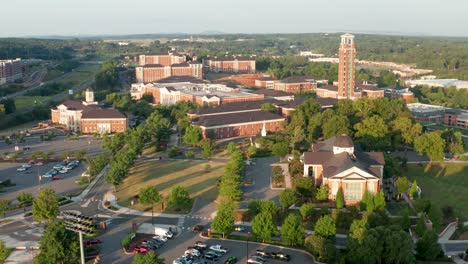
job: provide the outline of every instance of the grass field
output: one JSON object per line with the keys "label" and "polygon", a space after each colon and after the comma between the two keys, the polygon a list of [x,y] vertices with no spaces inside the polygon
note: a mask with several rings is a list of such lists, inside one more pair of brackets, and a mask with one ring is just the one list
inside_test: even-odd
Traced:
{"label": "grass field", "polygon": [[[158,192],[166,198],[168,197],[172,188],[178,185],[186,188],[189,193],[191,198],[195,198],[201,196],[211,199],[215,199],[217,195],[216,183],[218,179],[223,173],[224,164],[213,162],[187,161],[161,161],[154,160],[150,161],[138,162],[131,171],[129,176],[117,190],[116,195],[120,205],[142,210],[149,210],[150,206],[144,206],[140,204],[130,205],[130,201],[134,199],[140,189],[149,185],[156,186]],[[155,211],[161,211],[161,205],[155,205]],[[206,163],[212,167],[207,171],[205,169]]]}
{"label": "grass field", "polygon": [[19,111],[23,109],[34,105],[35,101],[38,104],[44,101],[48,101],[50,98],[50,96],[18,96],[13,98],[15,99],[16,110]]}
{"label": "grass field", "polygon": [[393,215],[398,216],[402,216],[405,208],[407,208],[410,216],[416,216],[416,214],[412,208],[406,203],[402,202],[389,202],[391,203],[387,203],[386,206],[387,210]]}
{"label": "grass field", "polygon": [[101,65],[95,64],[88,64],[81,67],[77,70],[68,74],[65,78],[61,79],[58,83],[69,83],[73,85],[76,85],[90,78],[101,69]]}
{"label": "grass field", "polygon": [[456,213],[465,219],[468,219],[467,195],[468,193],[468,163],[448,163],[437,167],[435,166],[430,168],[425,165],[421,166],[417,165],[412,165],[408,166],[408,171],[406,175],[411,181],[416,180],[422,191],[422,197],[430,200],[432,205],[441,208],[448,205],[453,207]]}
{"label": "grass field", "polygon": [[49,81],[57,78],[61,76],[62,74],[63,76],[63,72],[58,70],[52,69],[50,70],[48,70],[46,75],[43,81]]}

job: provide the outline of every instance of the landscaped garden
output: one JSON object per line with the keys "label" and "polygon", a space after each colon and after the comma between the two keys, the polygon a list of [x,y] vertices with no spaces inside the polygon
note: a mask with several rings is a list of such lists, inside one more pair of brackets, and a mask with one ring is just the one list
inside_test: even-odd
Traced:
{"label": "landscaped garden", "polygon": [[410,165],[404,175],[408,177],[411,182],[416,180],[418,185],[422,190],[422,198],[430,200],[432,205],[441,208],[448,206],[452,206],[454,209],[456,214],[468,220],[468,208],[466,205],[466,195],[468,192],[468,164],[464,163],[445,163],[447,164],[434,165],[430,167],[427,165],[417,164],[419,165]]}
{"label": "landscaped garden", "polygon": [[[209,199],[215,199],[217,195],[216,185],[219,177],[223,174],[223,164],[214,162],[186,161],[152,160],[150,161],[140,161],[135,164],[129,175],[117,189],[116,194],[120,205],[142,210],[146,210],[151,208],[151,206],[137,203],[131,206],[131,201],[137,202],[136,196],[141,188],[148,186],[154,186],[157,190],[164,198],[168,197],[173,187],[178,186],[184,187],[188,192],[191,198],[202,196]],[[161,211],[162,207],[162,202],[155,206],[155,211]],[[165,212],[169,208],[164,208]]]}

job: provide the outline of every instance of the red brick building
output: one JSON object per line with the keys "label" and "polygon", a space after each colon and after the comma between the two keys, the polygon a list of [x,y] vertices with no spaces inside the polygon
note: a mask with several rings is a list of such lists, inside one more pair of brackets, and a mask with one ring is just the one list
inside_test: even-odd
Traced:
{"label": "red brick building", "polygon": [[385,164],[383,152],[363,152],[355,148],[353,143],[350,137],[346,135],[341,136],[333,137],[321,142],[314,143],[312,147],[312,152],[304,152],[304,177],[308,177],[314,182],[316,186],[327,185],[328,187],[330,200],[335,200],[338,190],[341,188],[346,205],[358,204],[366,191],[374,194],[381,189],[383,177],[383,169]]}
{"label": "red brick building", "polygon": [[166,66],[159,64],[148,64],[144,66],[136,67],[136,79],[138,83],[147,83],[157,81],[168,77],[175,76],[192,76],[198,78],[203,78],[203,73],[202,64],[197,62],[182,62],[182,63]]}
{"label": "red brick building", "polygon": [[345,98],[351,99],[354,97],[355,87],[354,79],[355,71],[355,54],[356,52],[354,40],[354,36],[350,34],[345,34],[341,36],[341,42],[339,50],[339,63],[338,86],[338,99]]}
{"label": "red brick building", "polygon": [[140,66],[158,64],[164,66],[169,66],[174,64],[178,64],[182,63],[186,61],[186,56],[180,54],[173,50],[172,50],[167,53],[147,54],[139,55],[138,58],[138,62]]}
{"label": "red brick building", "polygon": [[317,87],[317,84],[315,79],[311,77],[305,76],[292,76],[278,81],[274,83],[274,90],[281,91],[289,93],[299,93],[310,92],[314,91]]}
{"label": "red brick building", "polygon": [[256,62],[254,56],[250,57],[236,56],[226,56],[224,57],[209,57],[203,60],[203,67],[208,71],[214,72],[233,73],[256,73]]}
{"label": "red brick building", "polygon": [[274,89],[275,84],[278,80],[272,77],[260,77],[255,80],[255,86],[258,87],[269,89]]}

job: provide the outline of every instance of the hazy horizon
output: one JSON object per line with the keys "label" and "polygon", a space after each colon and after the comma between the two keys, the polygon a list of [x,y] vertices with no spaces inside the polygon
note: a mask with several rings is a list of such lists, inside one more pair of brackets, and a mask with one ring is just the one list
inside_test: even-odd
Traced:
{"label": "hazy horizon", "polygon": [[0,31],[0,37],[53,36],[94,36],[150,34],[175,34],[179,33],[194,34],[211,31],[217,31],[228,34],[239,33],[251,34],[264,33],[291,33],[350,32],[381,34],[440,36],[468,37],[468,28],[463,20],[465,13],[468,8],[468,1],[460,0],[421,0],[405,1],[401,0],[387,1],[365,0],[329,0],[325,2],[318,2],[307,0],[292,0],[278,4],[264,0],[253,1],[239,0],[232,2],[223,2],[212,0],[165,2],[146,0],[136,0],[131,2],[120,0],[101,0],[97,1],[87,0],[70,0],[66,1],[56,0],[24,0],[2,2],[3,18],[9,24]]}

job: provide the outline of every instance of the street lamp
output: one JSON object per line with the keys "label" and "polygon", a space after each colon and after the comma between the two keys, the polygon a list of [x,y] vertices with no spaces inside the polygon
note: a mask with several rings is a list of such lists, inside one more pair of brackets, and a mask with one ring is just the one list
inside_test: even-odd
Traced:
{"label": "street lamp", "polygon": [[250,236],[250,232],[247,232],[246,248],[246,257],[248,261],[249,258],[248,256],[249,252],[248,244]]}
{"label": "street lamp", "polygon": [[81,264],[85,264],[84,250],[83,241],[83,233],[89,235],[94,234],[94,220],[95,219],[71,212],[65,212],[60,212],[63,218],[65,223],[65,229],[75,232],[79,234],[80,246]]}

